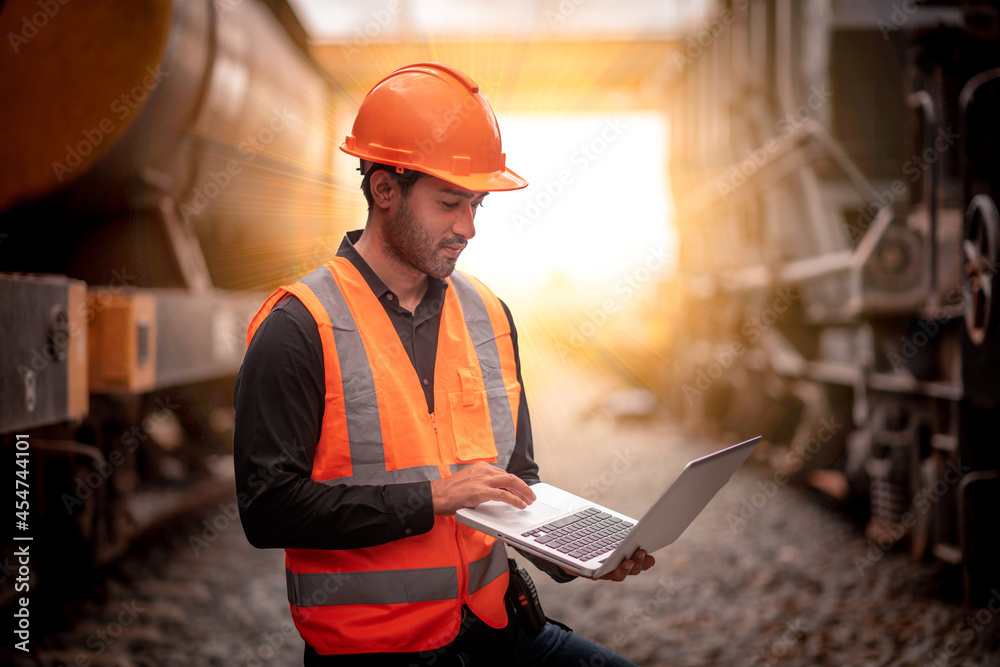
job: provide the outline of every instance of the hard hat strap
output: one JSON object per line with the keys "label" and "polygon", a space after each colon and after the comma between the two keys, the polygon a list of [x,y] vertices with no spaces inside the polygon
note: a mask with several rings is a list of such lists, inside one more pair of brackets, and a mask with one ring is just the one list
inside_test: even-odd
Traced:
{"label": "hard hat strap", "polygon": [[[360,165],[357,169],[364,177],[376,170],[376,168],[388,169],[394,165],[386,165],[374,162],[371,162],[364,159],[360,159]],[[405,175],[406,169],[398,165],[394,166],[395,172],[400,175]],[[369,162],[370,166],[366,171],[365,167],[365,162]]]}

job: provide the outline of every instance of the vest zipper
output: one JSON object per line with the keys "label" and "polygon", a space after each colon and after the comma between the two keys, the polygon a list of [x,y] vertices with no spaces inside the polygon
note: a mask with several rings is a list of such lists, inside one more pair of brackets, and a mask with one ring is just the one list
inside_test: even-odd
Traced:
{"label": "vest zipper", "polygon": [[436,421],[436,413],[429,413],[428,417],[434,433],[435,439],[435,444],[438,450],[439,469],[439,473],[442,479],[450,474],[450,468],[444,461],[450,460],[445,455],[441,448],[441,444]]}
{"label": "vest zipper", "polygon": [[468,593],[469,587],[468,577],[469,561],[464,549],[463,543],[460,535],[461,525],[457,520],[454,520],[455,528],[456,542],[459,554],[458,581],[458,596],[459,606],[469,604],[469,597]]}
{"label": "vest zipper", "polygon": [[[468,558],[462,543],[461,533],[461,527],[458,521],[453,519],[456,543],[459,559],[457,576],[458,580],[458,596],[457,601],[460,606],[468,603]],[[429,420],[434,431],[435,439],[439,453],[439,460],[443,461],[447,460],[441,450],[441,445],[437,427],[435,413],[429,413]],[[442,463],[440,466],[442,477],[450,473],[450,469],[447,463]]]}

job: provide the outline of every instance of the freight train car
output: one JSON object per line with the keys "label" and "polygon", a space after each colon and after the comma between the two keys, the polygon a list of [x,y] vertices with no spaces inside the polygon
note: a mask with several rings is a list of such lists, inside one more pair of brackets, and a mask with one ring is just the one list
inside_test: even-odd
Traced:
{"label": "freight train car", "polygon": [[[4,148],[0,169],[0,424],[4,459],[15,460],[15,450],[30,453],[17,460],[29,487],[19,488],[24,516],[15,533],[35,540],[30,580],[110,562],[137,533],[171,510],[231,489],[231,465],[220,459],[229,476],[212,469],[212,455],[231,451],[232,383],[242,359],[247,324],[269,289],[314,262],[311,240],[329,233],[332,147],[328,127],[337,90],[307,56],[303,30],[285,2],[182,0],[112,1],[13,0],[0,4],[0,143]],[[10,542],[4,550],[3,600],[13,593]]]}
{"label": "freight train car", "polygon": [[767,433],[777,483],[800,480],[863,509],[869,550],[855,562],[862,576],[889,549],[900,547],[959,566],[969,593],[989,591],[1000,579],[1000,536],[996,515],[1000,502],[1000,330],[997,279],[1000,173],[1000,6],[997,2],[906,2],[854,0],[751,0],[719,3],[691,30],[674,61],[671,166],[680,236],[678,294],[670,321],[681,323],[665,355],[672,360],[663,391],[678,411],[737,431]]}

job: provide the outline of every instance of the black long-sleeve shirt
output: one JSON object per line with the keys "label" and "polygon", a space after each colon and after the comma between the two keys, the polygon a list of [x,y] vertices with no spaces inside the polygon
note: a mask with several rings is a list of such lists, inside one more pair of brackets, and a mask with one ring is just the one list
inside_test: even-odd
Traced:
{"label": "black long-sleeve shirt", "polygon": [[[292,296],[280,301],[259,327],[249,347],[236,382],[234,398],[236,417],[234,429],[236,481],[242,522],[249,541],[258,548],[348,549],[372,546],[430,531],[434,520],[430,482],[367,486],[327,485],[309,478],[322,423],[326,392],[322,344],[315,321],[302,303]],[[429,413],[434,411],[433,381],[440,317],[448,282],[431,278],[427,292],[413,313],[399,306],[398,299],[368,265],[354,246],[362,231],[348,232],[337,253],[355,266],[384,307],[422,383]],[[537,466],[534,462],[530,420],[521,377],[516,328],[508,308],[503,304],[510,326],[521,391],[515,446],[507,470],[530,484],[539,482]],[[535,562],[557,580],[570,578],[546,562]]]}

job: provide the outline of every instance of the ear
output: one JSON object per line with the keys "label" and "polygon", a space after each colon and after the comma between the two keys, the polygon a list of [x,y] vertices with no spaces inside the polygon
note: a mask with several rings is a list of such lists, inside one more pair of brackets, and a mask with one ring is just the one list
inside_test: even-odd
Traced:
{"label": "ear", "polygon": [[397,184],[390,174],[385,169],[380,169],[372,174],[370,178],[370,188],[372,195],[374,205],[382,209],[389,209],[397,192]]}

